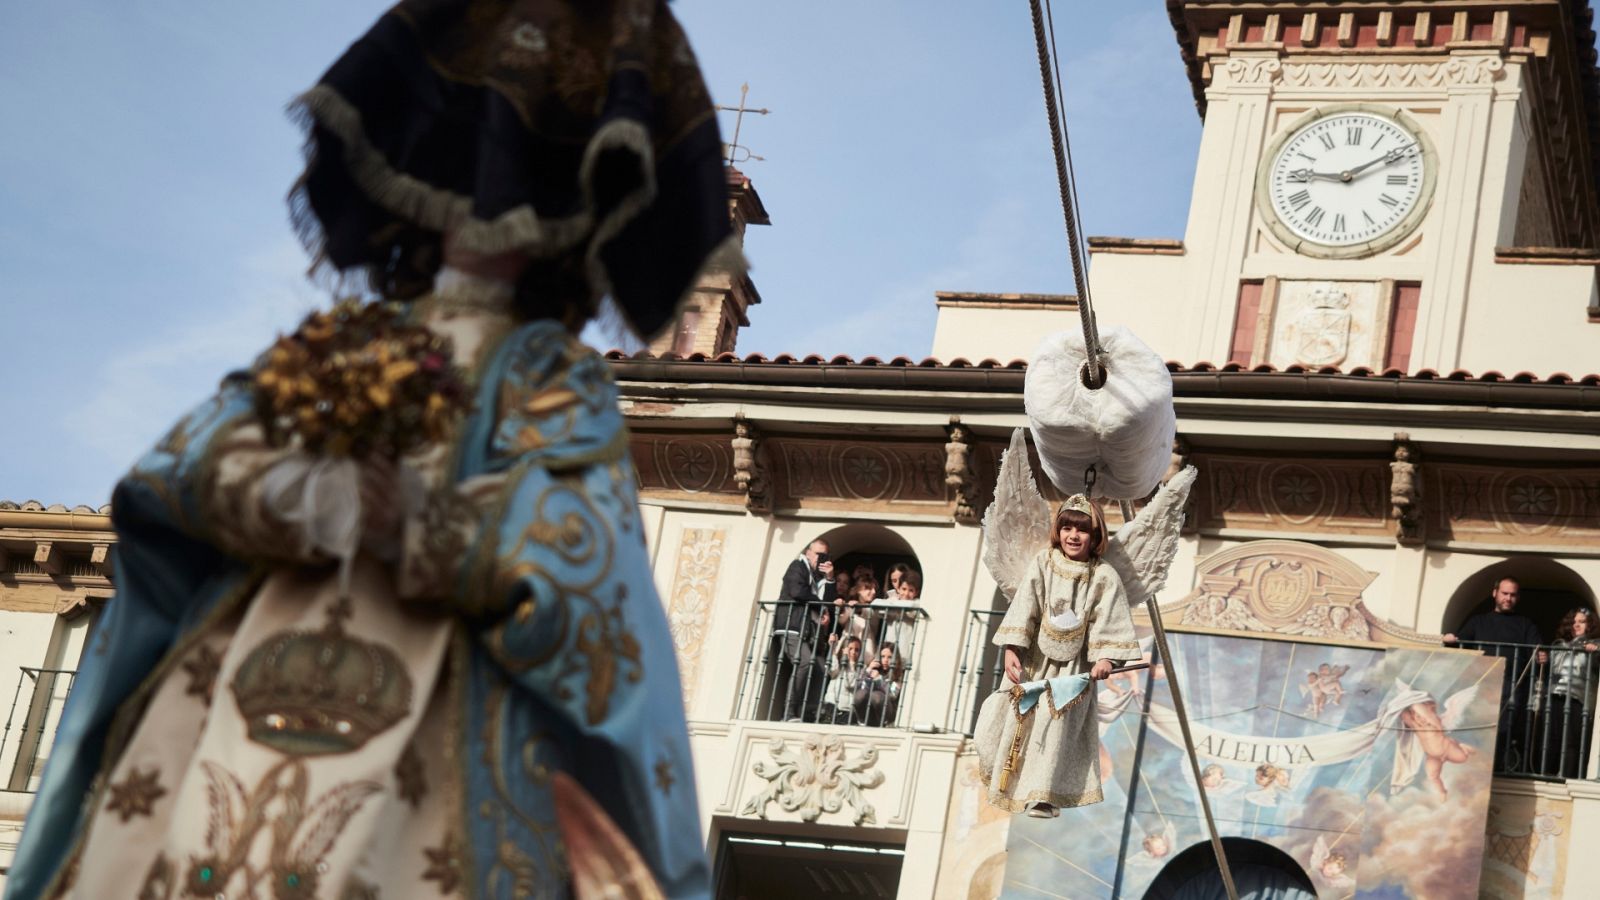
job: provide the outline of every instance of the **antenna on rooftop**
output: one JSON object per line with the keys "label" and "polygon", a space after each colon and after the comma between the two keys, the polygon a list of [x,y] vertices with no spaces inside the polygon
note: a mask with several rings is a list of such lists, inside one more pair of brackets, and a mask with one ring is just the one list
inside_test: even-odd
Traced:
{"label": "antenna on rooftop", "polygon": [[724,144],[725,163],[730,166],[751,160],[764,162],[764,157],[754,154],[746,147],[738,143],[744,114],[768,115],[770,110],[763,108],[757,109],[747,107],[745,101],[750,87],[747,82],[741,85],[740,104],[736,107],[716,105],[715,110],[736,112],[735,128],[732,141]]}

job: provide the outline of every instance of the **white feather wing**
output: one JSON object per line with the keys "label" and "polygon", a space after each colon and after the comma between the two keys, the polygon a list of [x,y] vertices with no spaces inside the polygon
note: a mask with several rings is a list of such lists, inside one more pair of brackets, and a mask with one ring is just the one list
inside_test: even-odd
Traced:
{"label": "white feather wing", "polygon": [[1127,592],[1130,604],[1135,608],[1152,598],[1164,587],[1172,561],[1179,545],[1184,509],[1197,474],[1193,466],[1183,469],[1160,488],[1150,502],[1111,539],[1105,558],[1116,570]]}
{"label": "white feather wing", "polygon": [[1441,715],[1441,722],[1445,730],[1450,731],[1460,728],[1466,710],[1477,694],[1478,686],[1475,684],[1455,693],[1446,700]]}
{"label": "white feather wing", "polygon": [[1014,429],[1008,450],[1003,454],[993,500],[984,515],[982,526],[984,534],[984,562],[1009,604],[1024,577],[1027,565],[1049,544],[1050,507],[1038,490],[1030,465],[1024,428]]}

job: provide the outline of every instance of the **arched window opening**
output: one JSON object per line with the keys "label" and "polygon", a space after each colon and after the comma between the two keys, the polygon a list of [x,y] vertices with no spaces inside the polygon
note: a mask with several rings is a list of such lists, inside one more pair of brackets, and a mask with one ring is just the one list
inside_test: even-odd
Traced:
{"label": "arched window opening", "polygon": [[[800,556],[786,562],[779,597],[758,602],[758,615],[746,653],[735,717],[838,726],[911,727],[909,711],[927,614],[922,605],[921,563],[907,541],[893,530],[876,524],[855,523],[831,529],[806,541]],[[826,544],[826,557],[810,552],[817,540]],[[830,576],[824,562],[833,564]]]}
{"label": "arched window opening", "polygon": [[[1459,585],[1446,608],[1441,627],[1449,642],[1503,659],[1501,701],[1494,746],[1494,770],[1497,775],[1566,778],[1581,778],[1585,776],[1593,730],[1595,684],[1600,680],[1600,657],[1564,641],[1573,636],[1562,631],[1570,610],[1584,610],[1584,622],[1594,622],[1595,598],[1592,590],[1582,577],[1566,566],[1547,557],[1514,557],[1485,567]],[[1516,581],[1515,604],[1508,610],[1496,610],[1496,592],[1504,602],[1511,597],[1507,578]]]}
{"label": "arched window opening", "polygon": [[[1225,836],[1222,841],[1238,894],[1260,900],[1313,900],[1318,895],[1309,875],[1285,852],[1265,842]],[[1146,900],[1207,900],[1224,895],[1221,878],[1212,845],[1207,841],[1192,845],[1173,858],[1156,877],[1144,896]]]}
{"label": "arched window opening", "polygon": [[1532,620],[1546,640],[1554,639],[1563,615],[1572,608],[1596,609],[1594,591],[1578,573],[1557,561],[1543,557],[1527,556],[1508,559],[1485,567],[1458,585],[1446,607],[1440,626],[1440,633],[1454,633],[1472,615],[1493,610],[1491,596],[1497,584],[1505,577],[1515,578],[1519,582],[1520,598],[1515,611]]}

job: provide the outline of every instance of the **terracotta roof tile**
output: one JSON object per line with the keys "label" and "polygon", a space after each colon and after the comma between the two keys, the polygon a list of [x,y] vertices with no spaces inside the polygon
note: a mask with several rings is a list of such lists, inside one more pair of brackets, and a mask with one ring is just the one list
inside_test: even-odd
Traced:
{"label": "terracotta roof tile", "polygon": [[[1562,371],[1544,377],[1524,369],[1509,376],[1498,370],[1488,370],[1478,374],[1462,369],[1451,370],[1447,375],[1429,367],[1410,372],[1390,367],[1381,369],[1364,366],[1344,370],[1336,366],[1309,366],[1293,364],[1280,368],[1264,363],[1250,365],[1232,361],[1220,365],[1205,360],[1188,364],[1169,360],[1165,366],[1171,374],[1312,375],[1372,379],[1595,386],[1600,385],[1600,373],[1576,377]],[[673,361],[715,365],[808,366],[938,369],[1027,370],[1026,360],[1003,361],[990,357],[975,362],[965,357],[957,357],[944,361],[930,356],[917,361],[901,354],[888,359],[873,355],[857,359],[842,353],[828,357],[815,352],[800,356],[784,352],[770,358],[757,352],[743,355],[725,352],[712,357],[696,352],[686,357],[671,353],[655,353],[645,350],[629,353],[614,349],[603,354],[608,360]]]}

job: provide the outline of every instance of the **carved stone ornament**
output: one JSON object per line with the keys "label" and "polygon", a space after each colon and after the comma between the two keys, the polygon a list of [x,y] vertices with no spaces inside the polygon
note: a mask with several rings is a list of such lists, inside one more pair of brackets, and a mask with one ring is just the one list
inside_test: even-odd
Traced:
{"label": "carved stone ornament", "polygon": [[714,601],[726,539],[723,529],[684,528],[668,603],[667,617],[678,660],[685,705],[690,705],[700,677],[704,647],[714,609]]}
{"label": "carved stone ornament", "polygon": [[1420,505],[1421,486],[1418,471],[1419,454],[1410,442],[1408,433],[1398,431],[1394,436],[1393,460],[1390,464],[1391,476],[1390,497],[1392,518],[1396,521],[1396,538],[1399,543],[1411,545],[1423,543],[1423,517]]}
{"label": "carved stone ornament", "polygon": [[769,804],[776,803],[783,812],[797,813],[804,822],[815,822],[825,813],[836,813],[849,806],[853,825],[876,824],[875,807],[865,799],[863,791],[881,785],[885,779],[884,773],[874,769],[878,755],[876,749],[869,747],[850,757],[841,735],[812,733],[802,737],[799,747],[791,750],[783,737],[773,737],[767,746],[771,761],[756,761],[753,772],[769,783],[748,800],[739,815],[766,818]]}
{"label": "carved stone ornament", "polygon": [[758,514],[770,513],[772,506],[772,491],[761,456],[760,436],[754,424],[739,416],[734,420],[735,434],[732,440],[734,479],[740,490],[745,493],[747,509]]}
{"label": "carved stone ornament", "polygon": [[969,458],[971,447],[971,434],[959,421],[953,421],[947,428],[948,441],[945,445],[945,481],[955,492],[954,518],[958,523],[970,525],[978,523],[976,495],[978,486]]}
{"label": "carved stone ornament", "polygon": [[1281,76],[1284,66],[1277,58],[1235,57],[1227,60],[1219,69],[1226,75],[1226,82],[1237,85],[1266,85],[1277,81]]}
{"label": "carved stone ornament", "polygon": [[1365,607],[1361,594],[1376,576],[1337,553],[1313,544],[1282,540],[1261,540],[1229,548],[1202,561],[1197,568],[1199,586],[1165,613],[1188,625],[1244,632],[1291,635],[1406,645],[1438,645],[1438,636],[1419,633],[1379,618]]}
{"label": "carved stone ornament", "polygon": [[[1441,62],[1395,63],[1352,63],[1290,62],[1273,71],[1270,77],[1292,87],[1369,88],[1397,88],[1446,87],[1464,85],[1488,85],[1504,77],[1505,62],[1497,56],[1454,56]],[[1229,60],[1243,62],[1271,62],[1267,60]]]}

